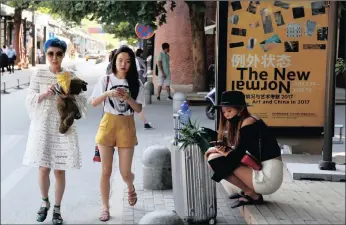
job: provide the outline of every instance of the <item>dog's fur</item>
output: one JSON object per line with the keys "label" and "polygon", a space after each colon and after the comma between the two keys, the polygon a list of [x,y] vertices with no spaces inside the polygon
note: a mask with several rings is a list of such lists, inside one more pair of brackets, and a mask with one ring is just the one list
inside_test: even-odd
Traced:
{"label": "dog's fur", "polygon": [[76,78],[71,80],[70,89],[69,93],[67,93],[68,97],[64,98],[60,96],[62,95],[66,95],[60,85],[58,84],[55,85],[54,91],[58,96],[58,109],[61,120],[60,124],[59,131],[62,134],[66,133],[68,130],[72,125],[75,119],[80,119],[81,115],[77,105],[74,99],[68,96],[73,96],[78,95],[83,91],[87,91],[87,83],[79,78]]}

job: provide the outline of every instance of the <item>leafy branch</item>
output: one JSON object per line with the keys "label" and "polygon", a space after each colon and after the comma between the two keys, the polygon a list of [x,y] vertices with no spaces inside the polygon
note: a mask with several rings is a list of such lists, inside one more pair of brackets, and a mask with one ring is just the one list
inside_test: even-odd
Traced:
{"label": "leafy branch", "polygon": [[180,148],[181,150],[187,148],[187,147],[192,145],[196,145],[201,149],[202,153],[205,153],[211,146],[210,142],[213,140],[212,136],[204,127],[200,128],[196,121],[192,122],[189,120],[188,124],[184,126],[181,130],[181,134],[182,136],[179,140],[180,144],[181,142],[182,144]]}

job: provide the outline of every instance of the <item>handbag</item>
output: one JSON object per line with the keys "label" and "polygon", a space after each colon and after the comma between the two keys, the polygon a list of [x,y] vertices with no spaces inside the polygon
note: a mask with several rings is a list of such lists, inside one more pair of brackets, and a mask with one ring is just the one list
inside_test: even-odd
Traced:
{"label": "handbag", "polygon": [[[96,143],[95,147],[95,151],[93,159],[94,162],[101,162],[101,159],[98,146]],[[110,77],[108,74],[107,79],[105,91],[106,93],[110,79]],[[104,108],[106,99],[105,97],[104,103],[102,116],[101,118],[103,117],[104,113]]]}
{"label": "handbag", "polygon": [[247,166],[252,168],[257,171],[260,171],[262,168],[261,158],[262,146],[261,135],[259,138],[259,153],[260,158],[259,160],[257,159],[247,151],[246,150],[246,154],[243,157],[241,161],[241,163]]}

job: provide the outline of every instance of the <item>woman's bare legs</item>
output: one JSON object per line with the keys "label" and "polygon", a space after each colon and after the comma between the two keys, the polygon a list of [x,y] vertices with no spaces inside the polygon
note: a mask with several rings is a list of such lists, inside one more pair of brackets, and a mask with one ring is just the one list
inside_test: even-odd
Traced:
{"label": "woman's bare legs", "polygon": [[124,181],[127,185],[128,186],[129,198],[129,204],[132,206],[136,203],[137,199],[133,183],[134,181],[134,175],[131,170],[133,157],[134,152],[134,148],[133,147],[131,148],[120,148],[118,149],[119,159],[119,163],[120,173]]}
{"label": "woman's bare legs", "polygon": [[[242,166],[240,166],[234,171],[232,175],[224,179],[226,180],[239,188],[243,191],[245,192],[245,194],[256,200],[261,196],[255,192],[254,189],[252,179],[252,169],[248,167]],[[213,153],[208,157],[208,161],[219,157],[223,157],[224,156],[218,153]],[[245,200],[246,201],[245,199],[241,198],[241,200]]]}
{"label": "woman's bare legs", "polygon": [[[42,199],[46,199],[48,200],[48,194],[50,186],[50,177],[49,177],[51,169],[49,168],[43,167],[39,167],[39,178],[38,176],[39,185],[42,197]],[[48,206],[48,201],[44,201],[42,202],[42,206]]]}
{"label": "woman's bare legs", "polygon": [[45,221],[46,217],[47,217],[48,211],[50,207],[49,197],[48,196],[50,185],[50,177],[49,177],[51,169],[50,168],[42,167],[43,166],[39,167],[39,173],[38,177],[39,185],[42,197],[42,201],[41,206],[38,212],[37,211],[37,216],[36,220],[39,222],[41,222]]}
{"label": "woman's bare legs", "polygon": [[63,196],[65,188],[66,182],[65,175],[65,171],[63,170],[56,170],[54,171],[56,183],[55,184],[55,205],[60,207]]}
{"label": "woman's bare legs", "polygon": [[[102,170],[101,175],[100,184],[100,188],[102,199],[102,204],[103,210],[108,212],[109,215],[109,205],[110,185],[110,179],[112,172],[113,158],[114,148],[109,146],[102,145],[98,145],[100,153]],[[103,219],[108,220],[107,218],[100,218],[101,220]]]}
{"label": "woman's bare legs", "polygon": [[147,129],[151,129],[153,128],[150,124],[145,117],[143,109],[140,113],[138,113],[139,118],[143,121],[144,125],[144,128]]}
{"label": "woman's bare legs", "polygon": [[143,110],[139,113],[138,114],[139,118],[145,123],[143,124],[147,124],[150,123],[146,120]]}

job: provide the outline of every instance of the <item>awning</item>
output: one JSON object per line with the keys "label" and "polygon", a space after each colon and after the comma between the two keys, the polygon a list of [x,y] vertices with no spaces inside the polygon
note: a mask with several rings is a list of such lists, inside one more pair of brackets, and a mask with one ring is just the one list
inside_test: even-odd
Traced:
{"label": "awning", "polygon": [[205,30],[205,34],[215,34],[216,32],[216,25],[214,24],[215,25],[210,25],[205,27],[204,30]]}
{"label": "awning", "polygon": [[8,6],[3,4],[0,4],[0,15],[3,16],[9,16],[13,17],[14,13],[14,8]]}

